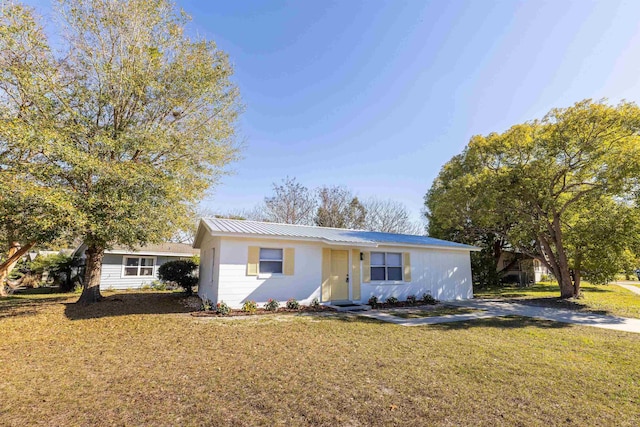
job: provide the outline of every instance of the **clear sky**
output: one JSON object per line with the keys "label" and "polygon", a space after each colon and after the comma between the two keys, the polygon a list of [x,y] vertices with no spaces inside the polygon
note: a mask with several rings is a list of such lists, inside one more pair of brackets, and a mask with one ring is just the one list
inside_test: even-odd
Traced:
{"label": "clear sky", "polygon": [[640,1],[538,0],[529,1],[485,0],[402,1],[398,0],[226,1],[178,0],[178,4],[194,18],[190,30],[217,42],[231,57],[246,108],[239,131],[245,143],[242,160],[231,166],[232,171],[202,204],[210,209],[221,212],[251,208],[271,193],[271,184],[289,175],[310,188],[322,185],[344,185],[363,198],[376,196],[404,202],[417,220],[423,204],[423,197],[443,164],[461,151],[472,135],[506,130],[511,125],[540,117],[553,107],[563,107],[585,98],[608,98],[611,102],[640,100]]}

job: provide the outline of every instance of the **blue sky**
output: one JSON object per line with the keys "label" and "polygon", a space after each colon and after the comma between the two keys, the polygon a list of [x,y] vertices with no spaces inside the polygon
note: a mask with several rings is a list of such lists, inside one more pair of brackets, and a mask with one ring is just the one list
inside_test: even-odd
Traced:
{"label": "blue sky", "polygon": [[347,186],[362,198],[376,196],[404,202],[418,220],[424,196],[443,164],[462,150],[472,135],[506,130],[511,125],[543,116],[550,108],[567,106],[583,98],[608,98],[611,102],[640,100],[640,1],[539,0],[535,1],[390,1],[377,0],[307,1],[209,1],[183,0],[177,3],[194,18],[190,30],[214,41],[232,57],[246,110],[240,122],[240,133],[245,143],[242,160],[230,166],[234,174],[223,178],[222,182],[203,202],[204,207],[221,212],[252,208],[271,192],[272,183],[290,175],[310,188],[326,184]]}

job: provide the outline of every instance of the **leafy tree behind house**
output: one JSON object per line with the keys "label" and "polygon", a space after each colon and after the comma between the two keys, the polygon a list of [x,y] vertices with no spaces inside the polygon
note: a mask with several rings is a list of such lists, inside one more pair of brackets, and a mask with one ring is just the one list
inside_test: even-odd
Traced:
{"label": "leafy tree behind house", "polygon": [[167,282],[174,283],[183,289],[187,295],[191,295],[193,291],[193,287],[198,283],[197,271],[198,267],[198,263],[193,258],[188,260],[179,260],[169,261],[161,265],[158,269],[158,276],[160,280]]}
{"label": "leafy tree behind house", "polygon": [[624,102],[616,106],[585,100],[568,108],[551,110],[543,119],[514,126],[505,132],[473,137],[463,153],[446,164],[426,196],[426,205],[430,231],[466,236],[470,239],[480,239],[491,234],[515,250],[540,260],[558,279],[562,298],[578,296],[583,272],[595,282],[607,281],[625,250],[633,250],[638,230],[638,206],[633,202],[640,180],[640,109],[633,103]]}
{"label": "leafy tree behind house", "polygon": [[[104,250],[114,244],[133,246],[170,238],[189,217],[189,210],[224,171],[224,166],[236,158],[235,127],[240,108],[238,90],[230,80],[233,70],[226,55],[210,41],[185,36],[186,15],[177,13],[173,5],[165,0],[149,1],[106,2],[95,0],[62,0],[58,8],[65,35],[62,54],[58,57],[52,52],[42,29],[33,18],[31,10],[15,2],[2,9],[1,58],[11,66],[3,68],[0,107],[5,119],[0,136],[0,143],[10,154],[2,154],[2,174],[19,174],[51,200],[65,200],[64,218],[72,218],[77,235],[88,245],[84,286],[80,301],[90,303],[100,299],[99,280]],[[62,212],[53,209],[52,221]],[[24,156],[22,162],[11,161],[20,155]]]}

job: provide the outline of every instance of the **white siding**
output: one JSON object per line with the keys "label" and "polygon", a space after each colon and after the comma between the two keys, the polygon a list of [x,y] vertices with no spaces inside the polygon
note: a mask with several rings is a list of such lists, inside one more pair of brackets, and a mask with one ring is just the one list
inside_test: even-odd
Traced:
{"label": "white siding", "polygon": [[[315,298],[321,299],[322,263],[322,248],[345,249],[359,249],[363,251],[410,252],[411,258],[412,282],[380,283],[361,283],[361,302],[367,302],[370,297],[374,295],[382,301],[391,296],[404,301],[409,294],[419,298],[427,292],[440,301],[473,298],[469,251],[392,247],[366,248],[334,247],[320,243],[266,239],[257,239],[205,236],[201,246],[201,282],[198,293],[215,303],[222,301],[235,308],[241,307],[244,301],[253,300],[262,306],[270,297],[283,303],[290,298],[294,298],[304,304],[308,304]],[[270,277],[260,276],[247,276],[248,247],[295,248],[295,270],[293,276],[275,275]],[[215,270],[211,271],[211,248],[215,248]]]}
{"label": "white siding", "polygon": [[[241,307],[244,301],[253,300],[261,305],[271,298],[279,301],[283,304],[290,298],[294,298],[304,304],[310,303],[315,297],[320,298],[322,245],[318,244],[287,241],[222,238],[220,243],[219,258],[219,281],[218,302],[223,301],[233,307]],[[277,248],[295,248],[294,276],[272,275],[271,277],[246,275],[249,246]]]}
{"label": "white siding", "polygon": [[429,293],[435,298],[442,301],[473,298],[470,259],[469,251],[388,247],[379,247],[370,251],[391,252],[409,252],[411,259],[412,282],[394,284],[374,282],[361,284],[361,301],[366,303],[371,296],[376,296],[381,302],[392,296],[405,301],[407,296],[413,295],[420,299],[424,293]]}
{"label": "white siding", "polygon": [[[218,301],[218,282],[220,258],[220,238],[206,235],[201,243],[201,251],[200,268],[198,290],[198,294],[202,299],[207,299],[215,303]],[[212,255],[216,256],[212,261]]]}
{"label": "white siding", "polygon": [[144,257],[149,255],[139,254],[131,255],[109,254],[105,254],[103,259],[100,286],[101,290],[114,289],[128,289],[139,288],[146,284],[149,284],[157,279],[158,267],[168,261],[182,258],[183,257],[159,256],[155,256],[156,260],[154,268],[154,275],[145,277],[141,276],[123,276],[123,257],[128,256],[140,256]]}

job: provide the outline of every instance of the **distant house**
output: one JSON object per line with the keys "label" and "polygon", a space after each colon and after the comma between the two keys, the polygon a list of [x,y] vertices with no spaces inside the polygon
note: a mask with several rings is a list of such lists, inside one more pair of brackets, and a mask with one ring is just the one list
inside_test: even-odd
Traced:
{"label": "distant house", "polygon": [[204,218],[200,221],[194,244],[201,252],[199,295],[215,303],[223,301],[233,307],[240,307],[246,301],[251,300],[261,303],[274,299],[283,302],[292,297],[308,305],[315,297],[322,303],[365,303],[374,295],[382,302],[392,296],[404,301],[409,294],[421,298],[425,292],[440,300],[468,299],[473,297],[470,261],[470,251],[479,250],[472,246],[421,236],[318,227],[211,218]]}
{"label": "distant house", "polygon": [[[123,246],[117,246],[106,251],[103,259],[100,286],[101,290],[112,289],[120,289],[139,288],[156,280],[158,276],[158,267],[170,260],[188,259],[198,254],[199,250],[194,250],[191,245],[179,243],[163,243],[154,245],[149,245],[132,250]],[[85,258],[86,245],[82,244],[73,254]]]}
{"label": "distant house", "polygon": [[537,283],[551,276],[551,272],[538,260],[518,252],[510,251],[503,251],[498,261],[497,270],[501,275],[504,282],[511,283],[517,283],[521,285],[525,285]]}

